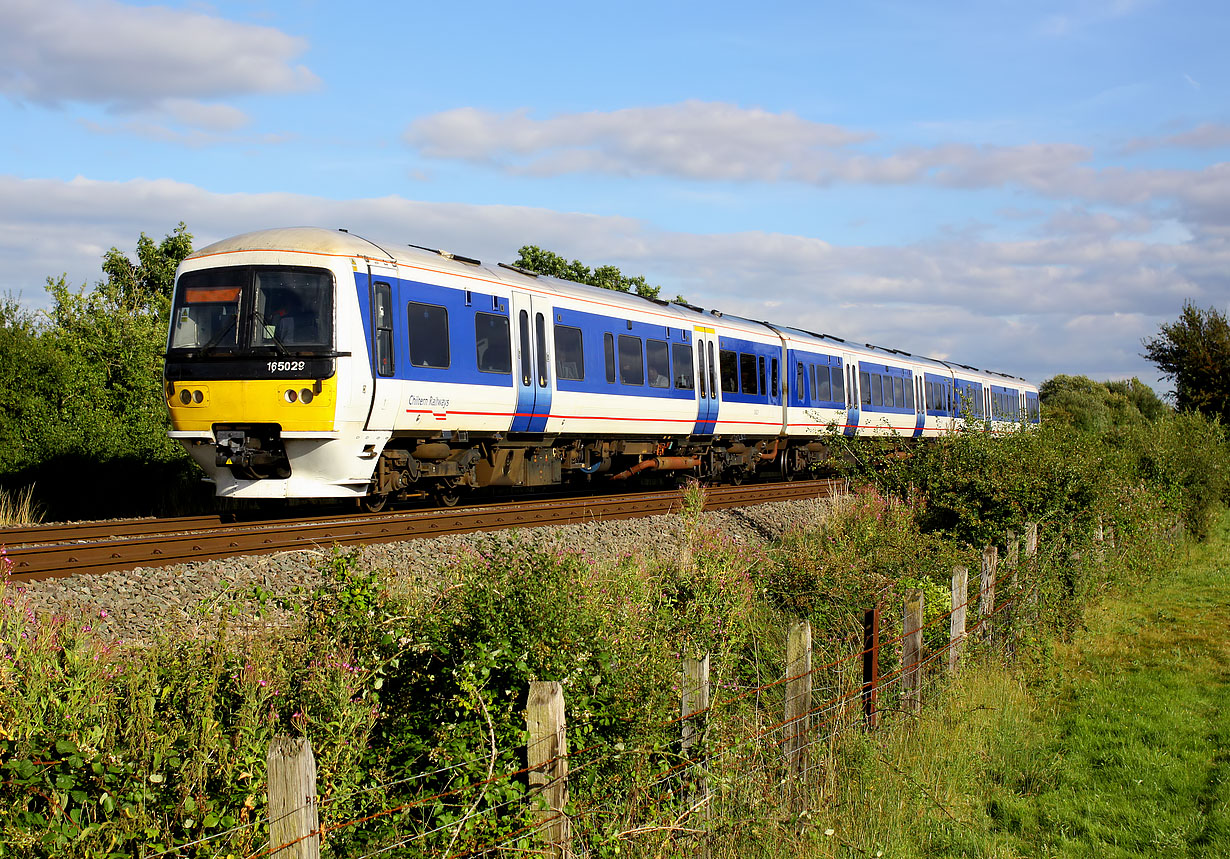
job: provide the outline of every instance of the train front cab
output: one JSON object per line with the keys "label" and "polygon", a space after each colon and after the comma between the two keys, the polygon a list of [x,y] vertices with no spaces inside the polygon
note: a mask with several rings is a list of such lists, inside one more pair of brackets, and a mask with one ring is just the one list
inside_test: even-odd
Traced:
{"label": "train front cab", "polygon": [[219,265],[205,250],[182,266],[175,290],[164,375],[172,438],[178,439],[216,485],[216,495],[240,498],[347,497],[365,492],[363,440],[350,429],[352,445],[338,445],[347,412],[355,409],[351,351],[338,349],[339,334],[355,322],[353,292],[339,288],[339,270],[309,255],[270,265],[268,253],[228,253]]}

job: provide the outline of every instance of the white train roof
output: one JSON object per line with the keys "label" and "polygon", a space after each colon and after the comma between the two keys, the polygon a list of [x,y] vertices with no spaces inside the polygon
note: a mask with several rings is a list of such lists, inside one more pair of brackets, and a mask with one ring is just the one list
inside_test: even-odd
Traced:
{"label": "white train roof", "polygon": [[690,305],[658,300],[537,274],[502,263],[492,267],[468,257],[413,245],[383,245],[343,230],[301,226],[253,231],[217,241],[190,254],[184,263],[202,262],[221,255],[257,251],[276,253],[308,253],[328,256],[356,258],[472,277],[480,270],[487,281],[547,292],[581,301],[601,300],[603,304],[622,307],[635,314],[647,313],[676,320],[680,327],[700,326],[713,328],[720,333],[738,333],[760,338],[773,338],[779,333],[790,341],[814,344],[818,350],[847,351],[888,362],[927,366],[965,378],[1034,388],[1022,378],[951,361],[937,359],[870,344],[858,344],[835,336],[754,320]]}

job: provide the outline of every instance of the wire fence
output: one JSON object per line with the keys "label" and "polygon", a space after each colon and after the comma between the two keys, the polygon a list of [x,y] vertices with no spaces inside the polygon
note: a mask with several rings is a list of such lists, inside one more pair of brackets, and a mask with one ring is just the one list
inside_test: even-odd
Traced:
{"label": "wire fence", "polygon": [[[553,725],[516,748],[496,748],[477,755],[318,800],[315,783],[298,787],[298,799],[276,818],[253,821],[144,858],[192,854],[248,828],[268,827],[271,842],[245,859],[319,856],[320,844],[352,832],[345,854],[360,859],[394,854],[449,859],[527,851],[567,855],[589,851],[600,842],[630,842],[649,837],[702,837],[719,807],[748,807],[797,795],[799,788],[825,772],[821,763],[846,733],[881,728],[890,720],[914,718],[923,698],[935,696],[952,672],[949,654],[987,643],[1012,647],[1021,610],[1039,611],[1041,586],[1036,555],[1010,568],[1007,576],[985,575],[976,589],[922,621],[922,605],[882,606],[868,612],[889,634],[880,636],[868,625],[862,647],[811,666],[810,631],[806,655],[785,659],[775,677],[759,684],[731,683],[709,701],[706,675],[705,706],[687,706],[652,726],[661,741],[632,749],[609,739],[569,752],[565,724]],[[346,817],[336,813],[385,796],[399,799]],[[289,818],[300,823],[295,836],[274,835]],[[974,605],[980,607],[969,631],[959,619]],[[937,627],[948,621],[950,634],[941,640]],[[904,621],[911,609],[919,614],[912,628]],[[717,665],[718,674],[738,667]],[[1003,598],[993,597],[998,583]]]}

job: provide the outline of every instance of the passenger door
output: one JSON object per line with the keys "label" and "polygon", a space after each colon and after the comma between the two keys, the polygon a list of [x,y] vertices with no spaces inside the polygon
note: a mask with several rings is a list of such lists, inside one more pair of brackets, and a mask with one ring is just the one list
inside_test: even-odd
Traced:
{"label": "passenger door", "polygon": [[368,338],[372,378],[371,397],[365,430],[392,431],[401,401],[400,384],[395,377],[398,360],[407,360],[407,356],[397,354],[397,331],[404,326],[404,318],[399,326],[399,309],[401,305],[398,280],[395,268],[369,264],[368,317]]}
{"label": "passenger door", "polygon": [[718,377],[717,356],[717,338],[713,329],[696,327],[694,331],[694,343],[696,356],[696,369],[698,404],[697,420],[693,430],[694,435],[710,435],[714,433],[720,406],[720,386]]}
{"label": "passenger door", "polygon": [[553,387],[552,346],[552,309],[547,299],[522,292],[514,291],[512,297],[514,340],[514,363],[513,372],[517,396],[517,401],[510,430],[514,432],[544,433],[550,413]]}

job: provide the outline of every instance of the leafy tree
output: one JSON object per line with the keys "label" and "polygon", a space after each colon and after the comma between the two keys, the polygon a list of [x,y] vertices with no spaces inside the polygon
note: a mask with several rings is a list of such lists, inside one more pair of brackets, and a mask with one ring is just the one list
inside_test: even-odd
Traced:
{"label": "leafy tree", "polygon": [[1170,411],[1151,388],[1136,378],[1125,381],[1096,382],[1085,376],[1073,376],[1060,374],[1044,382],[1039,389],[1046,420],[1070,425],[1080,429],[1100,432],[1113,427],[1126,427],[1155,421]]}
{"label": "leafy tree", "polygon": [[634,292],[642,297],[657,299],[662,288],[649,285],[643,276],[630,277],[623,274],[616,266],[606,265],[592,270],[578,260],[569,261],[551,251],[528,245],[520,248],[515,265],[536,273],[622,292]]}
{"label": "leafy tree", "polygon": [[1179,411],[1195,410],[1211,417],[1219,417],[1225,422],[1230,422],[1230,324],[1225,316],[1214,308],[1203,310],[1186,301],[1179,319],[1173,323],[1162,323],[1158,337],[1146,339],[1144,357],[1158,366],[1166,378],[1175,380],[1174,398]]}
{"label": "leafy tree", "polygon": [[[0,303],[0,480],[19,485],[37,481],[42,503],[57,514],[91,512],[81,508],[122,484],[132,489],[134,499],[142,489],[141,470],[156,470],[158,482],[176,484],[175,472],[188,461],[182,449],[167,437],[167,415],[162,392],[162,359],[174,272],[180,261],[191,252],[192,237],[182,223],[160,243],[142,234],[137,244],[136,263],[114,246],[102,257],[104,278],[89,288],[71,289],[63,276],[46,280],[53,306],[46,312],[31,312],[10,298]],[[100,487],[98,495],[80,491],[80,487]]]}

